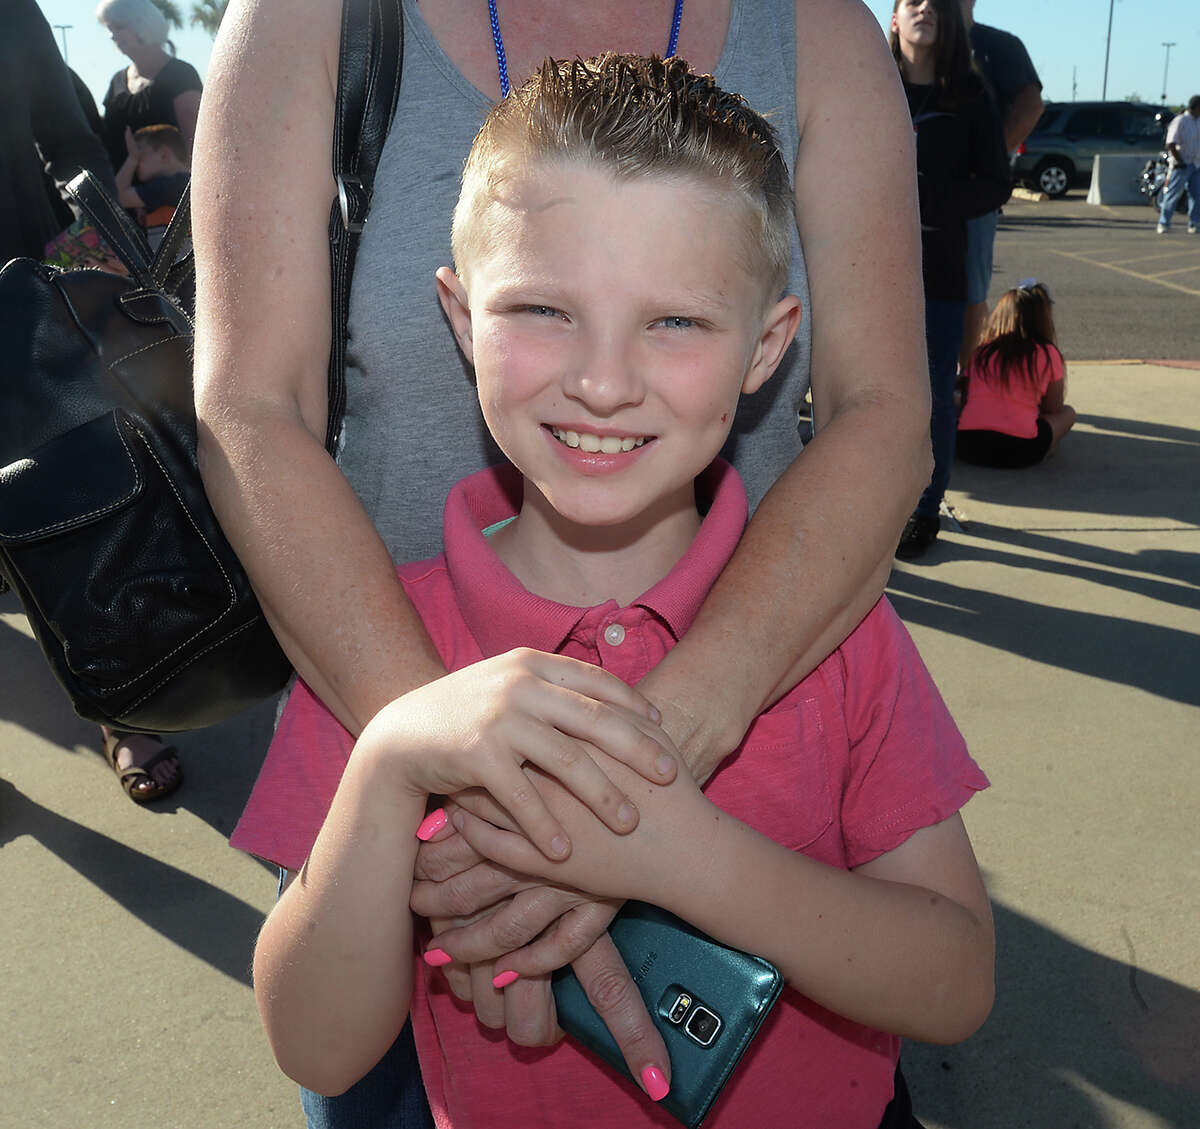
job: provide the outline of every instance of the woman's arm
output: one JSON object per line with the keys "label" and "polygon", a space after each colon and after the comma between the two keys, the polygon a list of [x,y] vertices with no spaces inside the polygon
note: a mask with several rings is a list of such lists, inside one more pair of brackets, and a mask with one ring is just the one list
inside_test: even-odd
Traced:
{"label": "woman's arm", "polygon": [[173,100],[173,107],[180,131],[187,147],[188,153],[192,152],[196,133],[197,123],[201,101],[201,92],[197,90],[188,90],[176,96]]}
{"label": "woman's arm", "polygon": [[795,172],[796,212],[810,283],[813,336],[811,380],[817,435],[760,504],[740,545],[686,637],[641,684],[698,779],[704,780],[739,742],[753,719],[821,661],[869,611],[885,587],[899,533],[930,473],[929,406],[912,130],[898,75],[875,18],[859,3],[797,0],[796,100],[801,132]]}
{"label": "woman's arm", "polygon": [[1055,345],[1047,345],[1041,350],[1046,364],[1050,371],[1050,379],[1039,405],[1039,412],[1043,414],[1051,414],[1062,409],[1065,404],[1065,392],[1066,378],[1065,363],[1061,353]]}
{"label": "woman's arm", "polygon": [[352,488],[324,449],[330,328],[328,216],[335,189],[330,170],[340,11],[338,0],[233,0],[217,37],[197,132],[192,201],[197,270],[196,394],[201,472],[215,512],[250,576],[269,621],[298,671],[353,734],[390,699],[445,672],[401,589],[389,555]]}
{"label": "woman's arm", "polygon": [[1048,414],[1061,410],[1065,403],[1065,378],[1061,378],[1051,382],[1045,392],[1039,405],[1039,411],[1044,414]]}

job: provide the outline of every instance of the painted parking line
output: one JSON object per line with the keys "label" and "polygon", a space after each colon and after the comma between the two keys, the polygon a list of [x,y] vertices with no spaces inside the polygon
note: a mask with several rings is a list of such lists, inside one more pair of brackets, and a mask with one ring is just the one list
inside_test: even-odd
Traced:
{"label": "painted parking line", "polygon": [[1200,288],[1186,286],[1160,278],[1153,274],[1149,274],[1098,261],[1078,253],[1051,249],[1051,253],[1089,265],[1095,266],[1131,277],[1136,279],[1195,296],[1200,297]]}
{"label": "painted parking line", "polygon": [[1156,277],[1162,278],[1167,276],[1191,272],[1200,271],[1200,262],[1195,265],[1177,268],[1170,270],[1157,272]]}
{"label": "painted parking line", "polygon": [[1107,261],[1103,265],[1114,266],[1125,266],[1140,262],[1195,256],[1200,257],[1200,246],[1196,246],[1172,251],[1163,248],[1155,253],[1149,253],[1132,258]]}

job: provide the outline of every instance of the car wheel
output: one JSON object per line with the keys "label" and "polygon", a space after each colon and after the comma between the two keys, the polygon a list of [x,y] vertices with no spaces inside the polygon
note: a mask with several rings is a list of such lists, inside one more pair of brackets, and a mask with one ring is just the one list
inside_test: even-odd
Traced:
{"label": "car wheel", "polygon": [[1045,158],[1034,171],[1034,179],[1038,188],[1052,198],[1064,197],[1070,187],[1073,171],[1069,163],[1060,158]]}

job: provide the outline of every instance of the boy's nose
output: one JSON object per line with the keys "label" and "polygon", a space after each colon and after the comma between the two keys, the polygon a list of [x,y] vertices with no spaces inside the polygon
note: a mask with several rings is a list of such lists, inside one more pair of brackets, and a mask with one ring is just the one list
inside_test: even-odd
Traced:
{"label": "boy's nose", "polygon": [[645,389],[636,360],[629,351],[610,343],[595,343],[581,355],[577,357],[564,376],[563,385],[565,394],[596,416],[607,417],[626,407],[638,405],[643,400]]}

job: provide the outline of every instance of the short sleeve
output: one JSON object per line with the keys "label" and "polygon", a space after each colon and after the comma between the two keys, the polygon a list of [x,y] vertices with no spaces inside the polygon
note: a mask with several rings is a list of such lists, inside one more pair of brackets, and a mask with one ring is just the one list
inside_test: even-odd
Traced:
{"label": "short sleeve", "polygon": [[251,795],[230,840],[232,846],[291,870],[300,868],[307,858],[329,810],[354,745],[354,739],[304,682],[298,680],[290,693]]}
{"label": "short sleeve", "polygon": [[842,821],[847,865],[855,868],[900,845],[917,831],[948,818],[988,784],[987,778],[969,755],[963,739],[910,636],[888,600],[883,597],[840,648],[845,684],[845,712],[850,758],[843,798]]}
{"label": "short sleeve", "polygon": [[1061,353],[1054,345],[1043,345],[1041,349],[1044,359],[1043,367],[1045,374],[1043,385],[1041,389],[1042,395],[1054,383],[1063,379],[1065,375],[1065,364]]}
{"label": "short sleeve", "polygon": [[172,100],[179,95],[192,90],[202,91],[202,83],[199,75],[193,66],[179,59],[172,59],[154,80],[162,95]]}

